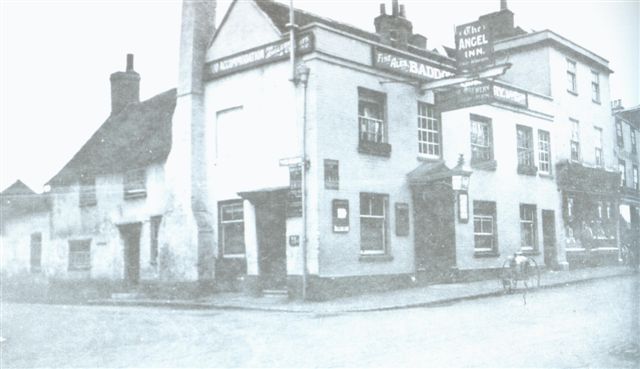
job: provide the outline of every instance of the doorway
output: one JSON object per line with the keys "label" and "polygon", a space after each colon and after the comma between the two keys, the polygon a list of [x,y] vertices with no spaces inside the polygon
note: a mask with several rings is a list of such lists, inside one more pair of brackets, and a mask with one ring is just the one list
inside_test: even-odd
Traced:
{"label": "doorway", "polygon": [[286,209],[284,201],[267,201],[256,205],[256,220],[258,251],[259,273],[263,289],[272,290],[280,290],[286,288],[286,279],[287,275],[286,266]]}
{"label": "doorway", "polygon": [[124,244],[124,276],[125,280],[128,284],[135,285],[139,282],[140,276],[140,247],[141,223],[134,223],[130,224],[126,224],[118,227]]}
{"label": "doorway", "polygon": [[556,229],[555,228],[555,214],[553,210],[542,210],[542,220],[543,242],[544,262],[546,267],[556,270],[557,264]]}

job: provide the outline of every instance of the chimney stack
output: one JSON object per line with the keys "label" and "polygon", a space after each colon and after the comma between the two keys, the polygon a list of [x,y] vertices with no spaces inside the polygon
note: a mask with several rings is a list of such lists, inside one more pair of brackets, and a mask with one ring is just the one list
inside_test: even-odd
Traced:
{"label": "chimney stack", "polygon": [[399,5],[398,0],[392,0],[392,16],[397,17],[399,13]]}
{"label": "chimney stack", "polygon": [[501,0],[500,3],[500,8],[501,12],[502,10],[506,10],[508,9],[507,4],[507,0]]}
{"label": "chimney stack", "polygon": [[384,3],[381,3],[380,6],[380,15],[386,15],[386,7]]}
{"label": "chimney stack", "polygon": [[111,103],[112,107],[111,112],[111,116],[117,115],[119,113],[129,104],[139,102],[139,94],[140,76],[134,69],[133,59],[134,60],[133,54],[127,54],[126,72],[116,72],[110,75],[111,89]]}
{"label": "chimney stack", "polygon": [[392,14],[390,15],[386,14],[385,4],[380,4],[380,15],[375,18],[374,21],[376,32],[380,37],[380,41],[385,44],[398,49],[407,50],[411,40],[412,34],[412,23],[406,19],[406,17],[404,5],[399,5],[398,0],[392,0]]}

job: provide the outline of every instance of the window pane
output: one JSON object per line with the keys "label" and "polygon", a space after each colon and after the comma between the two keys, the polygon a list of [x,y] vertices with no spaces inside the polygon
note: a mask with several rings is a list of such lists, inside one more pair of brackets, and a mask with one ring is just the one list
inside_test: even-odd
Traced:
{"label": "window pane", "polygon": [[240,254],[244,254],[245,250],[244,235],[244,222],[237,222],[235,223],[228,223],[223,226],[223,235],[224,253],[225,255]]}
{"label": "window pane", "polygon": [[361,247],[363,251],[384,251],[384,219],[374,218],[361,218]]}

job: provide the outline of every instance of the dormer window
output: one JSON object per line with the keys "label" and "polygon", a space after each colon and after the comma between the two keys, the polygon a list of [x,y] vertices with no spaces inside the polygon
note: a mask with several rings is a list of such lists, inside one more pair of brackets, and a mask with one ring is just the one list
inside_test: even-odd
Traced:
{"label": "dormer window", "polygon": [[146,173],[144,169],[134,169],[136,170],[131,170],[125,173],[123,181],[124,195],[124,199],[131,199],[135,198],[146,197]]}

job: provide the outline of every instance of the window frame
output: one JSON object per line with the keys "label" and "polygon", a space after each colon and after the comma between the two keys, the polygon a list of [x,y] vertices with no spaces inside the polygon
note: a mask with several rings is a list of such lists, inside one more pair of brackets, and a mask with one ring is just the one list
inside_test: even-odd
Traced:
{"label": "window frame", "polygon": [[566,70],[567,76],[567,84],[568,82],[567,91],[576,95],[578,94],[577,85],[577,62],[573,60],[566,58],[567,66]]}
{"label": "window frame", "polygon": [[[442,131],[441,120],[439,117],[434,105],[422,101],[418,101],[418,114],[417,118],[418,128],[418,155],[422,157],[429,158],[438,159],[442,157]],[[435,137],[435,141],[429,139]]]}
{"label": "window frame", "polygon": [[[498,254],[497,210],[496,201],[483,201],[473,200],[473,224],[474,246],[474,254]],[[482,228],[483,220],[487,220],[491,219],[491,233],[483,232],[478,233],[476,230],[476,221],[479,220]],[[490,237],[491,241],[491,248],[482,247],[478,247],[478,237]]]}
{"label": "window frame", "polygon": [[[358,104],[357,108],[358,140],[358,151],[361,153],[379,156],[390,157],[391,147],[389,143],[387,97],[385,93],[368,89],[362,87],[358,87]],[[368,116],[366,106],[374,107],[380,112],[378,117]],[[370,132],[371,125],[375,126],[379,126],[379,129],[375,128],[373,133]]]}
{"label": "window frame", "polygon": [[[543,175],[552,175],[552,160],[551,141],[551,137],[550,132],[546,130],[538,129],[538,172]],[[545,135],[546,139],[542,140]],[[545,171],[545,165],[547,168]]]}
{"label": "window frame", "polygon": [[[573,118],[569,118],[571,126],[570,145],[570,160],[574,162],[581,162],[580,136],[580,124],[579,120]],[[574,144],[575,146],[575,152],[574,149]],[[576,155],[574,156],[574,151]]]}
{"label": "window frame", "polygon": [[[91,269],[91,239],[78,239],[74,240],[68,240],[68,271],[85,271]],[[77,249],[81,247],[87,250],[77,250]],[[76,251],[72,249],[76,248]]]}
{"label": "window frame", "polygon": [[637,152],[637,143],[636,130],[634,127],[630,126],[630,137],[631,149],[631,153],[636,154]]}
{"label": "window frame", "polygon": [[518,124],[516,127],[516,134],[518,169],[518,173],[521,174],[533,175],[536,173],[537,169],[535,165],[535,152],[533,134],[533,129],[528,126]]}
{"label": "window frame", "polygon": [[592,79],[591,83],[592,91],[592,101],[596,103],[601,103],[600,90],[600,73],[594,70],[591,70]]}
{"label": "window frame", "polygon": [[[520,248],[522,252],[529,253],[537,253],[538,251],[537,219],[537,206],[534,204],[526,204],[520,203]],[[532,240],[531,241],[531,245],[526,245],[525,234],[525,227],[530,227]],[[527,215],[527,209],[530,213],[532,219],[524,219],[522,215]]]}
{"label": "window frame", "polygon": [[639,176],[638,170],[638,165],[633,165],[632,168],[632,178],[633,188],[637,191],[639,191],[640,189]]}
{"label": "window frame", "polygon": [[96,182],[96,177],[88,174],[81,174],[78,182],[79,186],[79,207],[89,207],[97,205]]}
{"label": "window frame", "polygon": [[[227,200],[218,203],[219,213],[218,219],[219,233],[219,253],[223,259],[231,259],[246,258],[246,240],[244,234],[245,230],[244,207],[244,202],[241,198],[237,200]],[[241,225],[242,232],[241,236],[243,253],[227,253],[226,247],[225,236],[227,228],[236,226],[237,225]],[[236,211],[240,208],[241,219],[224,219],[225,209],[234,207]]]}
{"label": "window frame", "polygon": [[[386,194],[366,192],[361,192],[359,198],[360,202],[359,206],[360,210],[359,218],[360,222],[360,255],[365,256],[388,255],[389,251],[389,196]],[[363,249],[364,244],[364,240],[363,238],[365,229],[363,219],[377,219],[381,220],[381,234],[382,245],[381,249]],[[371,214],[373,211],[374,207],[371,202],[377,200],[383,201],[381,205],[382,215]],[[363,200],[366,199],[369,201],[369,214],[363,214]]]}
{"label": "window frame", "polygon": [[604,168],[603,148],[602,150],[603,144],[603,129],[600,127],[595,126],[594,129],[596,132],[596,137],[594,150],[595,160],[595,165],[600,168]]}
{"label": "window frame", "polygon": [[616,138],[616,142],[618,147],[624,149],[624,145],[623,128],[622,121],[618,117],[615,122]]}
{"label": "window frame", "polygon": [[131,199],[142,198],[146,197],[147,193],[146,182],[147,177],[146,172],[146,168],[139,168],[126,171],[123,176],[123,194],[125,199]]}
{"label": "window frame", "polygon": [[[487,117],[482,116],[475,114],[470,114],[470,135],[471,157],[470,164],[476,164],[490,162],[494,160],[494,145],[492,123],[492,119]],[[486,127],[486,133],[482,133],[486,136],[486,144],[474,142],[474,132],[479,130],[474,130],[474,125]],[[482,156],[484,157],[478,157],[474,154],[477,152],[485,152]],[[488,156],[487,159],[483,156]]]}
{"label": "window frame", "polygon": [[626,185],[626,161],[621,159],[619,159],[618,164],[618,170],[620,174],[620,185],[621,187],[625,187]]}

